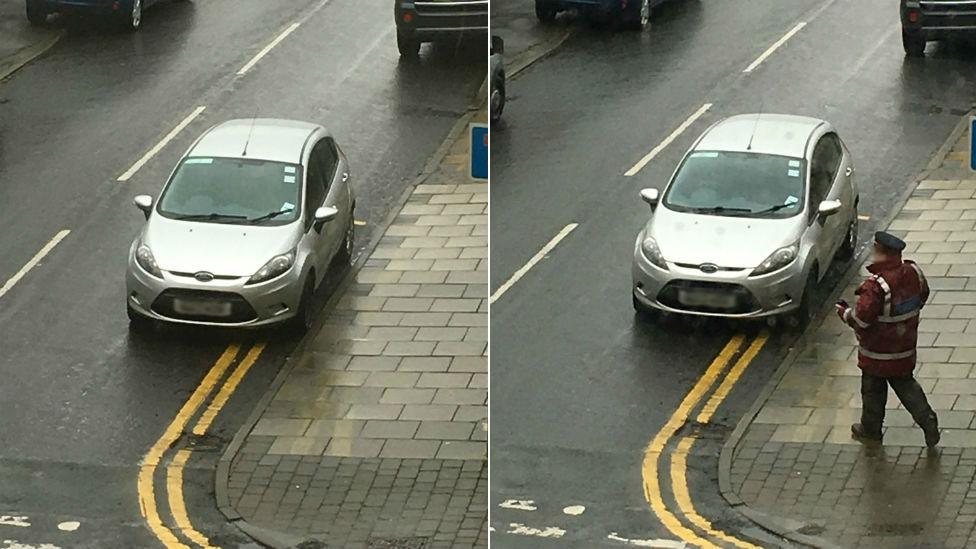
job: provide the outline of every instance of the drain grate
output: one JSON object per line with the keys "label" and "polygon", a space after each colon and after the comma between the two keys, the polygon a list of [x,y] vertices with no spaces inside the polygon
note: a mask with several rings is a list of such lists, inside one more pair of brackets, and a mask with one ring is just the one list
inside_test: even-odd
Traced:
{"label": "drain grate", "polygon": [[428,542],[428,537],[404,537],[402,538],[370,538],[367,543],[367,549],[426,549]]}

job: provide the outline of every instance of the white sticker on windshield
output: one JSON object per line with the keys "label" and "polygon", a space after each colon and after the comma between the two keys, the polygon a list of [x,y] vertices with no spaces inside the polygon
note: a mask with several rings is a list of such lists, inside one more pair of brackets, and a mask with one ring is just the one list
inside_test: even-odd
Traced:
{"label": "white sticker on windshield", "polygon": [[295,183],[297,178],[293,175],[285,175],[283,179],[284,183]]}
{"label": "white sticker on windshield", "polygon": [[690,156],[697,158],[716,158],[720,155],[718,152],[695,152]]}
{"label": "white sticker on windshield", "polygon": [[287,202],[285,202],[280,209],[280,211],[289,211],[294,209],[294,204]]}
{"label": "white sticker on windshield", "polygon": [[784,203],[787,205],[794,205],[798,203],[799,201],[798,197],[792,196],[788,196]]}
{"label": "white sticker on windshield", "polygon": [[297,169],[293,166],[285,166],[284,168],[284,172],[288,174],[295,174]]}
{"label": "white sticker on windshield", "polygon": [[789,160],[789,166],[793,168],[799,168],[801,164],[799,160]]}
{"label": "white sticker on windshield", "polygon": [[186,164],[212,164],[214,159],[210,158],[188,158],[183,162]]}
{"label": "white sticker on windshield", "polygon": [[799,177],[800,175],[800,171],[791,169],[792,170],[788,170],[788,176],[791,177]]}

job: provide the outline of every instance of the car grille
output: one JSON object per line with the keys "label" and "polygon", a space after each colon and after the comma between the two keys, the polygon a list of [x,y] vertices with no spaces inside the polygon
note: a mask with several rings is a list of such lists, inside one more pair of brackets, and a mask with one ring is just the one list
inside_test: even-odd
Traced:
{"label": "car grille", "polygon": [[413,3],[417,14],[416,29],[421,30],[487,29],[489,22],[488,0],[477,0],[475,1],[423,1]]}
{"label": "car grille", "polygon": [[[706,281],[684,280],[674,280],[665,285],[658,294],[657,299],[660,303],[672,309],[708,313],[735,314],[746,314],[759,311],[761,306],[749,290],[743,286],[736,284]],[[679,299],[679,294],[681,290],[726,294],[735,296],[733,307],[712,307],[704,305],[689,305],[682,303]]]}
{"label": "car grille", "polygon": [[[746,270],[742,268],[732,267],[728,267],[716,266],[716,272],[740,272]],[[679,267],[698,270],[702,270],[701,268],[701,264],[681,263],[674,263]]]}
{"label": "car grille", "polygon": [[[162,316],[179,320],[234,324],[252,321],[257,318],[257,314],[253,308],[243,297],[236,293],[200,290],[168,289],[161,293],[154,302],[151,307],[154,312]],[[214,301],[222,303],[231,303],[231,314],[227,316],[189,315],[177,312],[174,307],[174,302],[177,298],[189,301]]]}

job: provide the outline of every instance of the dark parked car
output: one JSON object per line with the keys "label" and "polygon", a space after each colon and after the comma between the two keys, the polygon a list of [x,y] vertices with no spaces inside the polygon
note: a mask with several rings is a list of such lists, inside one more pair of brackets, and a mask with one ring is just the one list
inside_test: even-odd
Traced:
{"label": "dark parked car", "polygon": [[536,15],[541,22],[546,23],[552,22],[560,11],[575,9],[591,19],[603,22],[619,23],[628,28],[638,30],[645,30],[649,24],[651,9],[667,0],[535,0]]}
{"label": "dark parked car", "polygon": [[138,30],[142,22],[143,10],[160,0],[26,0],[26,10],[28,19],[32,25],[44,25],[49,14],[57,12],[69,12],[69,11],[102,13],[115,19],[117,23],[125,29]]}
{"label": "dark parked car", "polygon": [[408,58],[416,58],[422,43],[434,41],[439,38],[456,38],[463,35],[468,35],[487,38],[489,25],[489,0],[394,0],[398,48],[401,56]]}
{"label": "dark parked car", "polygon": [[910,56],[923,56],[927,41],[944,39],[965,34],[976,35],[976,3],[965,0],[901,0],[900,7],[904,52]]}
{"label": "dark parked car", "polygon": [[492,36],[491,39],[489,75],[490,79],[490,114],[492,123],[500,120],[504,109],[506,97],[505,82],[505,75],[503,59],[504,49],[504,42],[502,38],[498,36]]}

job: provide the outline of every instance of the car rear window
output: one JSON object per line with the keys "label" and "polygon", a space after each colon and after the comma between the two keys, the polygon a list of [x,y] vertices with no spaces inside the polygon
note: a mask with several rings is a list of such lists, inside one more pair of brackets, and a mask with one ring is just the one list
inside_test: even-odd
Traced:
{"label": "car rear window", "polygon": [[803,159],[774,155],[744,152],[694,151],[688,155],[676,173],[664,196],[664,204],[668,209],[713,215],[784,218],[801,213],[804,205],[806,164]]}

